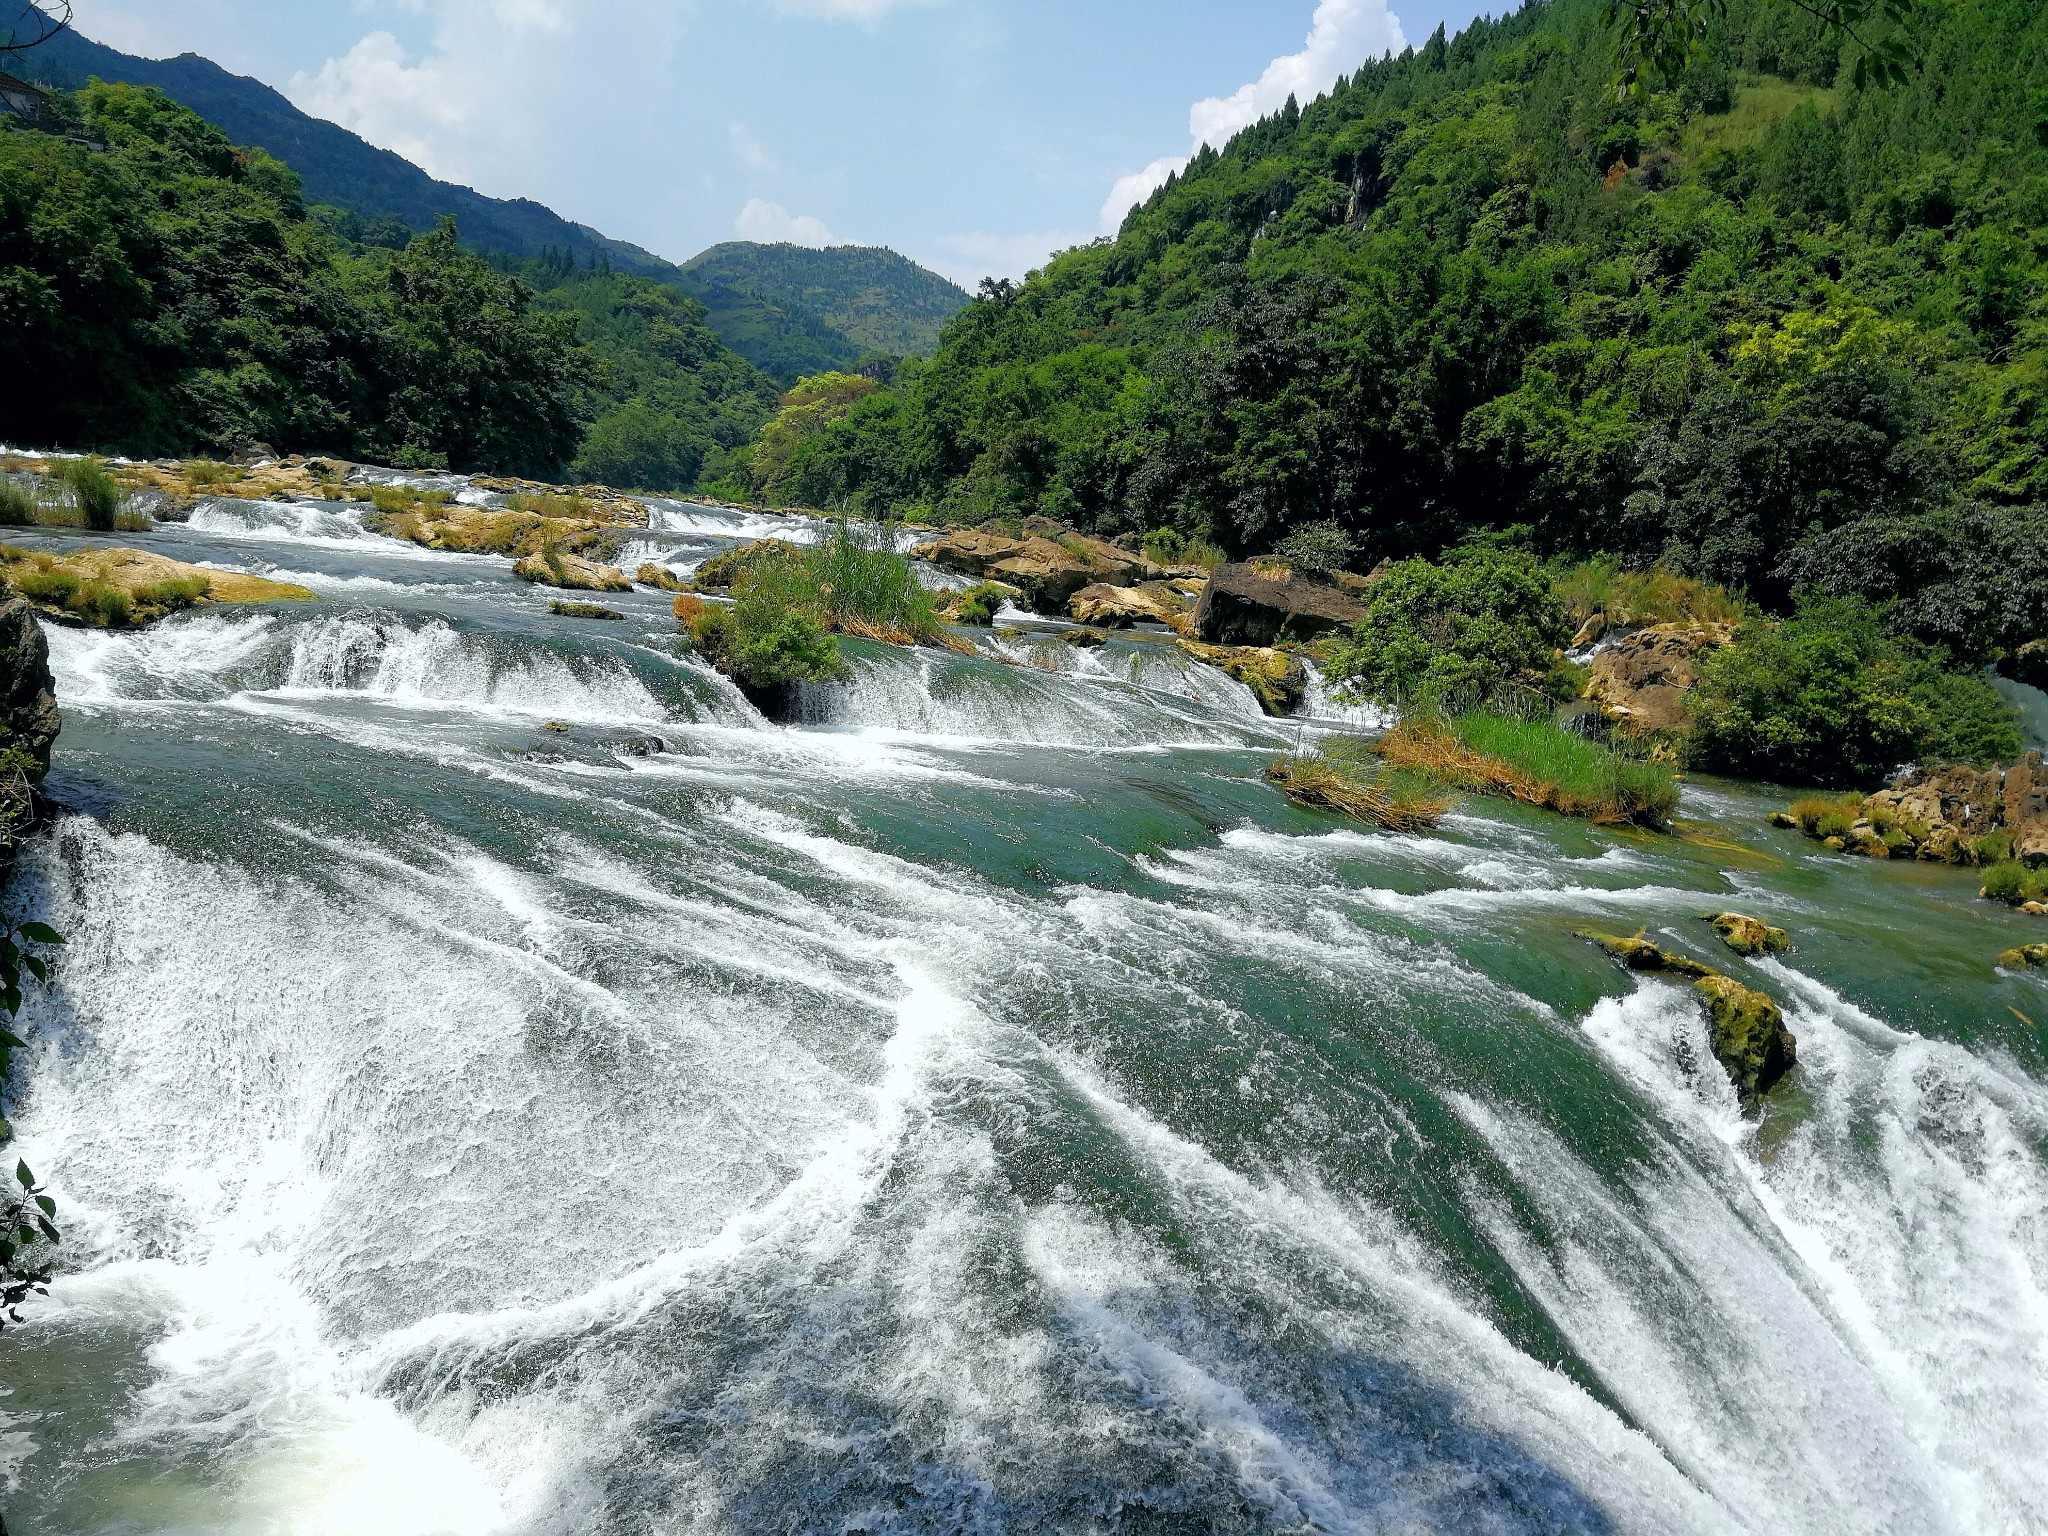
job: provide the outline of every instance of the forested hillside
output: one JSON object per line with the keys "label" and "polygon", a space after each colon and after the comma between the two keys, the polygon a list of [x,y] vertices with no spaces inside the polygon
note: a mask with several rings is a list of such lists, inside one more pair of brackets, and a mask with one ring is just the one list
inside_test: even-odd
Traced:
{"label": "forested hillside", "polygon": [[582,462],[628,484],[686,488],[715,448],[743,441],[773,407],[774,387],[705,329],[701,306],[645,279],[614,274],[565,274],[547,296],[460,248],[452,224],[392,245],[353,243],[307,211],[296,174],[259,149],[236,148],[219,129],[151,89],[101,83],[53,101],[66,133],[0,130],[0,431],[17,443],[145,454],[236,451],[253,446],[553,477]]}
{"label": "forested hillside", "polygon": [[868,357],[895,358],[927,355],[936,349],[942,326],[968,303],[968,296],[952,283],[886,248],[841,247],[826,250],[735,242],[716,246],[683,265],[692,293],[710,306],[713,326],[738,351],[744,338],[721,323],[717,292],[748,296],[789,312],[817,315],[840,340],[840,346],[783,372],[814,372],[853,365]]}
{"label": "forested hillside", "polygon": [[778,492],[800,502],[916,508],[963,520],[1037,509],[1110,533],[1170,528],[1256,553],[1302,530],[1351,544],[1359,561],[1439,550],[1481,532],[1556,553],[1610,552],[1637,566],[1659,560],[1781,603],[1795,586],[1908,597],[1929,633],[2005,633],[2048,584],[2048,331],[2041,260],[2048,223],[2048,14],[2035,0],[1963,0],[1924,7],[1907,84],[1854,89],[1840,44],[1806,13],[1776,0],[1736,0],[1686,76],[1631,99],[1615,91],[1615,50],[1600,0],[1553,0],[1361,70],[1321,101],[1288,109],[1198,160],[1127,220],[1119,238],[1065,254],[1020,287],[990,285],[900,386],[853,401],[779,464]]}

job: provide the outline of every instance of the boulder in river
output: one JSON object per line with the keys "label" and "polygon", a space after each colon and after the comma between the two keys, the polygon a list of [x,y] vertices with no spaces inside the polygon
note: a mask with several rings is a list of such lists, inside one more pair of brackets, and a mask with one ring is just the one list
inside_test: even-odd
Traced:
{"label": "boulder in river", "polygon": [[1017,535],[994,527],[950,531],[913,549],[913,556],[960,575],[1003,582],[1019,590],[1030,607],[1040,614],[1061,615],[1080,591],[1098,585],[1120,589],[1167,576],[1168,570],[1108,542],[1067,528],[1046,518],[1025,518]]}
{"label": "boulder in river", "polygon": [[1967,866],[2000,863],[2011,858],[2036,868],[2048,866],[2048,767],[2038,751],[2003,770],[1951,765],[1911,769],[1894,780],[1892,787],[1859,800],[1853,795],[1837,802],[1820,797],[1796,803],[1784,817],[1833,850],[1877,858],[1909,858]]}
{"label": "boulder in river", "polygon": [[632,591],[632,582],[617,568],[601,565],[552,548],[524,558],[515,567],[515,574],[527,582],[566,590],[623,593]]}
{"label": "boulder in river", "polygon": [[2017,947],[2000,955],[1997,963],[2001,968],[2016,971],[2031,969],[2048,969],[2048,942]]}
{"label": "boulder in river", "polygon": [[1719,937],[1735,953],[1751,958],[1784,952],[1790,949],[1790,935],[1785,929],[1768,925],[1758,919],[1740,914],[1730,912],[1710,915],[1708,919]]}
{"label": "boulder in river", "polygon": [[1182,639],[1179,646],[1189,657],[1215,667],[1250,690],[1267,716],[1290,717],[1304,702],[1308,685],[1307,669],[1300,658],[1275,648],[1214,646]]}
{"label": "boulder in river", "polygon": [[1152,623],[1179,630],[1186,622],[1186,603],[1172,588],[1159,583],[1148,583],[1142,586],[1122,587],[1099,583],[1080,590],[1069,603],[1069,614],[1077,623],[1108,628],[1126,628],[1139,623]]}
{"label": "boulder in river", "polygon": [[1732,641],[1733,625],[1696,623],[1658,625],[1634,631],[1611,644],[1592,659],[1586,694],[1612,720],[1637,730],[1672,735],[1685,733],[1692,721],[1684,697],[1698,680],[1703,659]]}
{"label": "boulder in river", "polygon": [[1353,590],[1363,588],[1362,578],[1327,578],[1296,571],[1282,563],[1257,561],[1217,566],[1210,574],[1195,615],[1196,638],[1211,645],[1270,647],[1283,640],[1304,641],[1358,624],[1366,617],[1366,609]]}
{"label": "boulder in river", "polygon": [[1661,949],[1641,934],[1626,938],[1583,929],[1579,935],[1595,943],[1626,968],[1639,973],[1678,976],[1692,981],[1694,994],[1705,1011],[1714,1053],[1747,1104],[1766,1094],[1797,1062],[1797,1042],[1786,1026],[1780,1009],[1771,998],[1701,963]]}
{"label": "boulder in river", "polygon": [[49,766],[51,752],[61,726],[46,638],[29,604],[17,598],[0,602],[0,749],[20,752],[34,765],[31,776],[38,781]]}

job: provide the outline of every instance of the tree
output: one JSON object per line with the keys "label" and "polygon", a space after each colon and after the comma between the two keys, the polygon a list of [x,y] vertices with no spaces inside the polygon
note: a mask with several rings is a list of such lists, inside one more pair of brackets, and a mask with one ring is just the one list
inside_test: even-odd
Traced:
{"label": "tree", "polygon": [[[1608,0],[1609,25],[1616,33],[1621,67],[1620,88],[1624,94],[1641,90],[1649,79],[1677,80],[1702,52],[1712,29],[1728,15],[1728,0]],[[1869,84],[1901,84],[1915,60],[1905,33],[1915,10],[1914,0],[1779,0],[1784,4],[1821,20],[1833,37],[1858,48],[1852,79],[1858,90]]]}
{"label": "tree", "polygon": [[20,3],[16,17],[12,23],[0,28],[0,57],[24,52],[40,46],[71,26],[73,15],[72,0],[38,0],[38,3]]}

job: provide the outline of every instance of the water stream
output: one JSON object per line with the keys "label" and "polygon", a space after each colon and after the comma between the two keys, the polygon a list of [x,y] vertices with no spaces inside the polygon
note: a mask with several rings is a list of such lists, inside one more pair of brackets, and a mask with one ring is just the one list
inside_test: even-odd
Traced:
{"label": "water stream", "polygon": [[[1046,627],[964,658],[853,645],[854,681],[804,696],[798,725],[773,725],[680,648],[665,596],[619,598],[625,623],[557,619],[501,558],[439,555],[368,535],[347,506],[220,503],[134,543],[311,586],[319,605],[190,613],[140,635],[52,631],[66,725],[52,790],[74,810],[24,858],[11,897],[71,936],[54,988],[32,1000],[18,1149],[57,1185],[71,1269],[29,1325],[0,1337],[6,1518],[18,1533],[369,1533],[1162,1532],[2015,1533],[2048,1531],[2048,983],[1994,972],[1991,957],[2042,928],[1979,901],[1966,873],[1841,860],[1762,822],[1779,797],[1717,782],[1687,786],[1688,838],[1611,833],[1475,800],[1434,837],[1374,836],[1289,807],[1259,776],[1273,750],[1321,727],[1266,721],[1244,688],[1144,637],[1074,651]],[[1761,1120],[1743,1118],[1684,993],[1620,974],[1570,931],[1589,922],[1715,955],[1700,913],[1734,906],[1793,929],[1794,954],[1740,971],[1786,1005],[1803,1061]],[[721,547],[805,524],[660,503],[639,555],[685,570]]]}

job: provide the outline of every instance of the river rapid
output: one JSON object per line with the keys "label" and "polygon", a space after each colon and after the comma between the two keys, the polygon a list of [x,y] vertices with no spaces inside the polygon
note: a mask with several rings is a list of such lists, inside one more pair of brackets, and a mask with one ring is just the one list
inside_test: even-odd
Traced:
{"label": "river rapid", "polygon": [[[1376,835],[1292,808],[1259,777],[1272,752],[1326,727],[1264,720],[1246,690],[1147,636],[1076,652],[1047,628],[964,657],[849,645],[857,676],[775,726],[680,647],[665,596],[617,598],[625,623],[561,619],[498,558],[436,554],[368,535],[351,507],[220,502],[130,543],[311,586],[320,604],[192,612],[139,635],[51,630],[65,725],[51,790],[72,810],[23,857],[10,900],[69,935],[52,988],[31,1000],[16,1145],[61,1197],[67,1274],[0,1347],[0,1466],[15,1534],[1069,1533],[2022,1533],[2048,1530],[2048,989],[1992,965],[2043,924],[1979,902],[1967,873],[1839,859],[1763,823],[1783,794],[1700,780],[1685,788],[1686,837],[1635,836],[1471,800],[1433,837]],[[1650,931],[1774,994],[1800,1040],[1801,1064],[1758,1120],[1743,1117],[1686,993],[1617,971],[1572,928]],[[682,570],[735,541],[808,525],[658,501],[639,549]],[[1791,928],[1795,952],[1757,965],[1717,954],[1701,913],[1733,907]]]}

